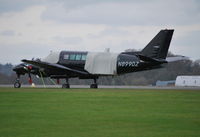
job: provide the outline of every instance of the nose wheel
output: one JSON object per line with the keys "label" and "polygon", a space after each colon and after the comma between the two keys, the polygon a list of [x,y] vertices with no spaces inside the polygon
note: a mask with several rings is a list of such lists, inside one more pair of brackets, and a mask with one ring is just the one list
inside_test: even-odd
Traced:
{"label": "nose wheel", "polygon": [[14,88],[20,88],[21,86],[21,85],[20,81],[16,81],[14,84]]}
{"label": "nose wheel", "polygon": [[21,87],[20,78],[20,74],[17,74],[17,76],[16,80],[14,84],[14,88],[20,88]]}

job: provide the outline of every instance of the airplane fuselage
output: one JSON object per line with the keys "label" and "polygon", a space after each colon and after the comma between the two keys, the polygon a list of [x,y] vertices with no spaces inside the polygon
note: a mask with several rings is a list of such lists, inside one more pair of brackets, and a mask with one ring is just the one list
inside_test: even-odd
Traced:
{"label": "airplane fuselage", "polygon": [[[23,65],[32,66],[31,73],[39,76],[41,75],[40,73],[42,73],[43,77],[59,78],[74,77],[78,77],[82,79],[92,78],[102,76],[122,75],[120,74],[135,72],[145,70],[162,67],[161,63],[156,63],[152,64],[152,62],[144,61],[140,59],[137,55],[130,55],[125,52],[124,53],[120,53],[117,55],[116,64],[115,66],[117,71],[111,74],[101,74],[95,73],[97,74],[92,74],[86,70],[85,69],[86,61],[88,53],[89,52],[69,51],[61,51],[59,54],[57,63],[56,64],[62,65],[69,68],[76,70],[83,71],[88,74],[84,75],[82,75],[75,73],[68,73],[68,72],[55,69],[44,69],[40,72],[39,71],[40,69],[36,66],[29,64],[21,64],[19,65]],[[28,70],[23,68],[25,68],[26,67],[22,67],[21,71],[18,71],[18,73],[24,74],[28,72]],[[51,61],[52,57],[51,59],[47,58],[49,59],[45,59],[45,61],[54,63],[56,63]],[[100,68],[101,66],[102,65],[108,65],[106,64],[100,64]],[[19,69],[19,66],[14,67]],[[103,66],[106,67],[108,66]]]}

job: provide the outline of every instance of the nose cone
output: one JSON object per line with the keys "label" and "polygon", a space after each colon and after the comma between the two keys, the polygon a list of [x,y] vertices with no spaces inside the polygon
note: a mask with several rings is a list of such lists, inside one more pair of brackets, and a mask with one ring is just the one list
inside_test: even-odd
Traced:
{"label": "nose cone", "polygon": [[14,71],[19,74],[24,74],[28,72],[28,66],[27,68],[26,64],[22,63],[23,64],[20,64],[14,67],[13,70]]}
{"label": "nose cone", "polygon": [[23,68],[25,67],[21,64],[18,65],[14,67],[13,66],[13,71],[17,71],[25,69]]}
{"label": "nose cone", "polygon": [[33,74],[37,72],[38,71],[38,67],[36,67],[30,64],[23,63],[18,65],[14,67],[13,66],[13,71],[14,71],[19,74],[33,73]]}

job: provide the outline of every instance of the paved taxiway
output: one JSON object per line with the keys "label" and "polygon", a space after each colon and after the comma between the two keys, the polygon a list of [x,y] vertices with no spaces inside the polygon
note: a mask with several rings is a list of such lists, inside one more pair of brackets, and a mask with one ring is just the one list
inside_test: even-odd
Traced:
{"label": "paved taxiway", "polygon": [[[156,86],[127,86],[111,85],[98,85],[99,88],[113,88],[128,89],[182,89],[191,90],[189,89],[194,90],[200,90],[200,87],[184,87],[168,86],[158,86],[160,87]],[[61,85],[36,85],[35,88],[61,88]],[[90,86],[88,85],[70,85],[71,88],[90,88]],[[13,87],[13,85],[0,85],[0,87]],[[29,85],[22,85],[22,87],[32,87]]]}

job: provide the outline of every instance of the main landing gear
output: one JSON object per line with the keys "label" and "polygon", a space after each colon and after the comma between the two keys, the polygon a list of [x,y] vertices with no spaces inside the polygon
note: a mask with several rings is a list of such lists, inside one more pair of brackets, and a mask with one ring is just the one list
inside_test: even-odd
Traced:
{"label": "main landing gear", "polygon": [[14,88],[20,88],[21,87],[20,76],[21,75],[17,75],[17,76],[16,80],[14,84]]}
{"label": "main landing gear", "polygon": [[[66,78],[66,83],[64,84],[62,84],[62,88],[70,88],[69,80],[70,79]],[[95,77],[94,82],[94,83],[90,85],[90,88],[96,88],[94,89],[98,88],[97,79]]]}
{"label": "main landing gear", "polygon": [[62,88],[70,88],[69,80],[70,79],[66,78],[66,84],[62,84]]}
{"label": "main landing gear", "polygon": [[98,88],[97,79],[95,78],[94,80],[94,84],[92,84],[91,83],[90,88]]}

